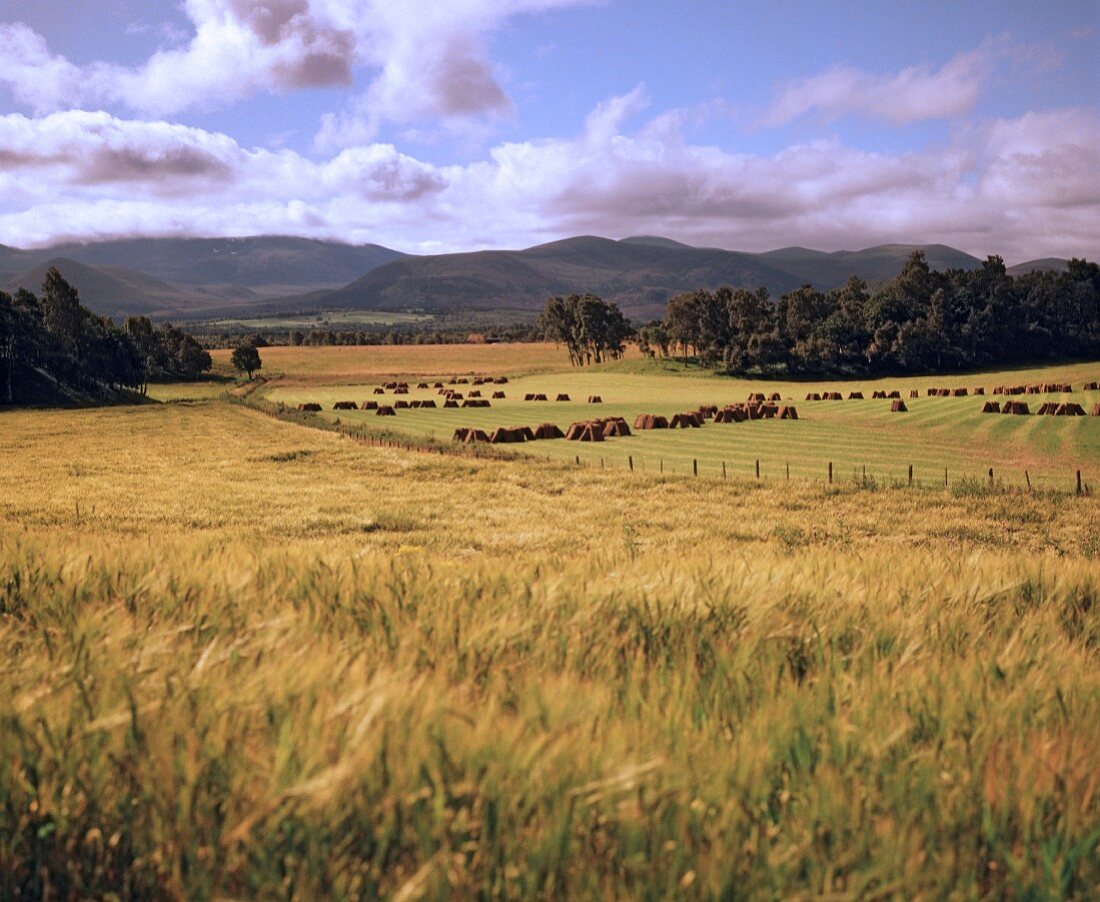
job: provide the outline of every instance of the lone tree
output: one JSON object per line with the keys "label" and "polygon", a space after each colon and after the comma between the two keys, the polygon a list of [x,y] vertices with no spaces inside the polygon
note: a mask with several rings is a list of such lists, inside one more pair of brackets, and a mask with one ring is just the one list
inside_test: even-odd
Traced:
{"label": "lone tree", "polygon": [[249,380],[251,380],[253,373],[262,367],[262,363],[257,348],[251,345],[243,345],[235,349],[231,356],[231,362],[235,369],[241,372],[246,372]]}

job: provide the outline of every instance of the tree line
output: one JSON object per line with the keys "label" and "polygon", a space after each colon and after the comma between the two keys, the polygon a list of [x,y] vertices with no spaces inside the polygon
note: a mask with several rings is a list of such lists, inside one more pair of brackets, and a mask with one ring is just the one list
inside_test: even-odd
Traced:
{"label": "tree line", "polygon": [[48,270],[39,295],[21,288],[14,296],[0,291],[0,402],[8,404],[35,398],[45,391],[103,398],[126,389],[144,394],[149,381],[161,378],[193,378],[211,369],[211,357],[192,336],[169,324],[154,326],[146,317],[128,317],[120,327],[107,317],[98,316],[80,303],[78,292],[55,267]]}
{"label": "tree line", "polygon": [[1066,272],[1031,272],[1014,278],[1007,273],[1002,258],[992,255],[976,270],[931,271],[922,251],[913,251],[897,276],[873,290],[855,275],[839,288],[823,292],[807,284],[772,301],[766,290],[724,287],[678,294],[669,300],[666,318],[646,324],[638,332],[639,345],[649,356],[680,354],[729,373],[847,374],[952,370],[1037,361],[1100,356],[1100,265],[1081,259],[1070,260]]}

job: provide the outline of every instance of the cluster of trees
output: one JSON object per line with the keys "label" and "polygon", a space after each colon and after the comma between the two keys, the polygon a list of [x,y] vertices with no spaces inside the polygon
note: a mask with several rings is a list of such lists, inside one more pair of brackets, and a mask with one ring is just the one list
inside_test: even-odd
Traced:
{"label": "cluster of trees", "polygon": [[34,393],[33,386],[45,379],[55,389],[101,397],[124,388],[144,392],[150,378],[192,378],[210,369],[212,362],[209,354],[189,335],[170,325],[156,327],[145,317],[129,317],[121,327],[81,305],[78,292],[54,267],[46,275],[39,296],[22,288],[13,296],[0,291],[0,402],[9,403]]}
{"label": "cluster of trees", "polygon": [[639,330],[639,343],[646,353],[665,356],[680,353],[733,374],[749,371],[824,374],[933,371],[1100,355],[1100,266],[1083,260],[1071,260],[1065,272],[1033,272],[1014,278],[1008,275],[1002,258],[992,255],[976,270],[931,271],[922,252],[914,251],[897,276],[872,291],[856,276],[837,289],[822,292],[807,284],[773,302],[765,289],[723,288],[680,294],[669,300],[666,319],[647,324]]}
{"label": "cluster of trees", "polygon": [[604,362],[608,359],[620,359],[624,352],[626,341],[634,336],[634,329],[615,304],[609,303],[592,294],[572,294],[565,298],[550,297],[538,320],[539,330],[546,339],[566,345],[573,366]]}

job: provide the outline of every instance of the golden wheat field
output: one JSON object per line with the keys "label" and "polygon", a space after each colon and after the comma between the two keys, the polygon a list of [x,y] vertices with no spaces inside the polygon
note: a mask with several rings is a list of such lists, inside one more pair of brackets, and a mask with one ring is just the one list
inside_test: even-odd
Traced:
{"label": "golden wheat field", "polygon": [[[979,479],[900,487],[873,480],[703,478],[504,457],[375,446],[334,431],[266,416],[209,388],[160,387],[178,402],[111,409],[0,413],[0,898],[376,899],[566,898],[1093,899],[1100,891],[1100,511],[1096,498],[1038,486],[1032,493]],[[383,371],[359,351],[298,374],[317,392],[354,372],[365,384]],[[500,359],[514,377],[548,372],[542,363]],[[424,372],[420,360],[393,358],[385,372]],[[498,365],[477,357],[471,372]]]}

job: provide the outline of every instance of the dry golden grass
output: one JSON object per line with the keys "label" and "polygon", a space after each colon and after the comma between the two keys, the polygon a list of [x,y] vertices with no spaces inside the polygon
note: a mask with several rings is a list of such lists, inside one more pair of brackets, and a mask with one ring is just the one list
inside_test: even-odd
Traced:
{"label": "dry golden grass", "polygon": [[[264,370],[270,373],[281,373],[293,381],[355,383],[374,380],[378,377],[516,374],[544,372],[569,366],[568,355],[564,348],[550,343],[503,343],[499,344],[467,344],[306,347],[275,347],[260,349]],[[229,372],[230,350],[215,350],[212,356],[219,371]],[[641,355],[633,347],[627,355],[631,360]]]}
{"label": "dry golden grass", "polygon": [[1100,543],[1100,504],[1060,493],[1000,494],[967,484],[954,491],[667,477],[378,449],[219,401],[124,409],[4,414],[0,426],[0,848],[0,898],[554,898],[571,897],[1090,898],[1100,892]]}

